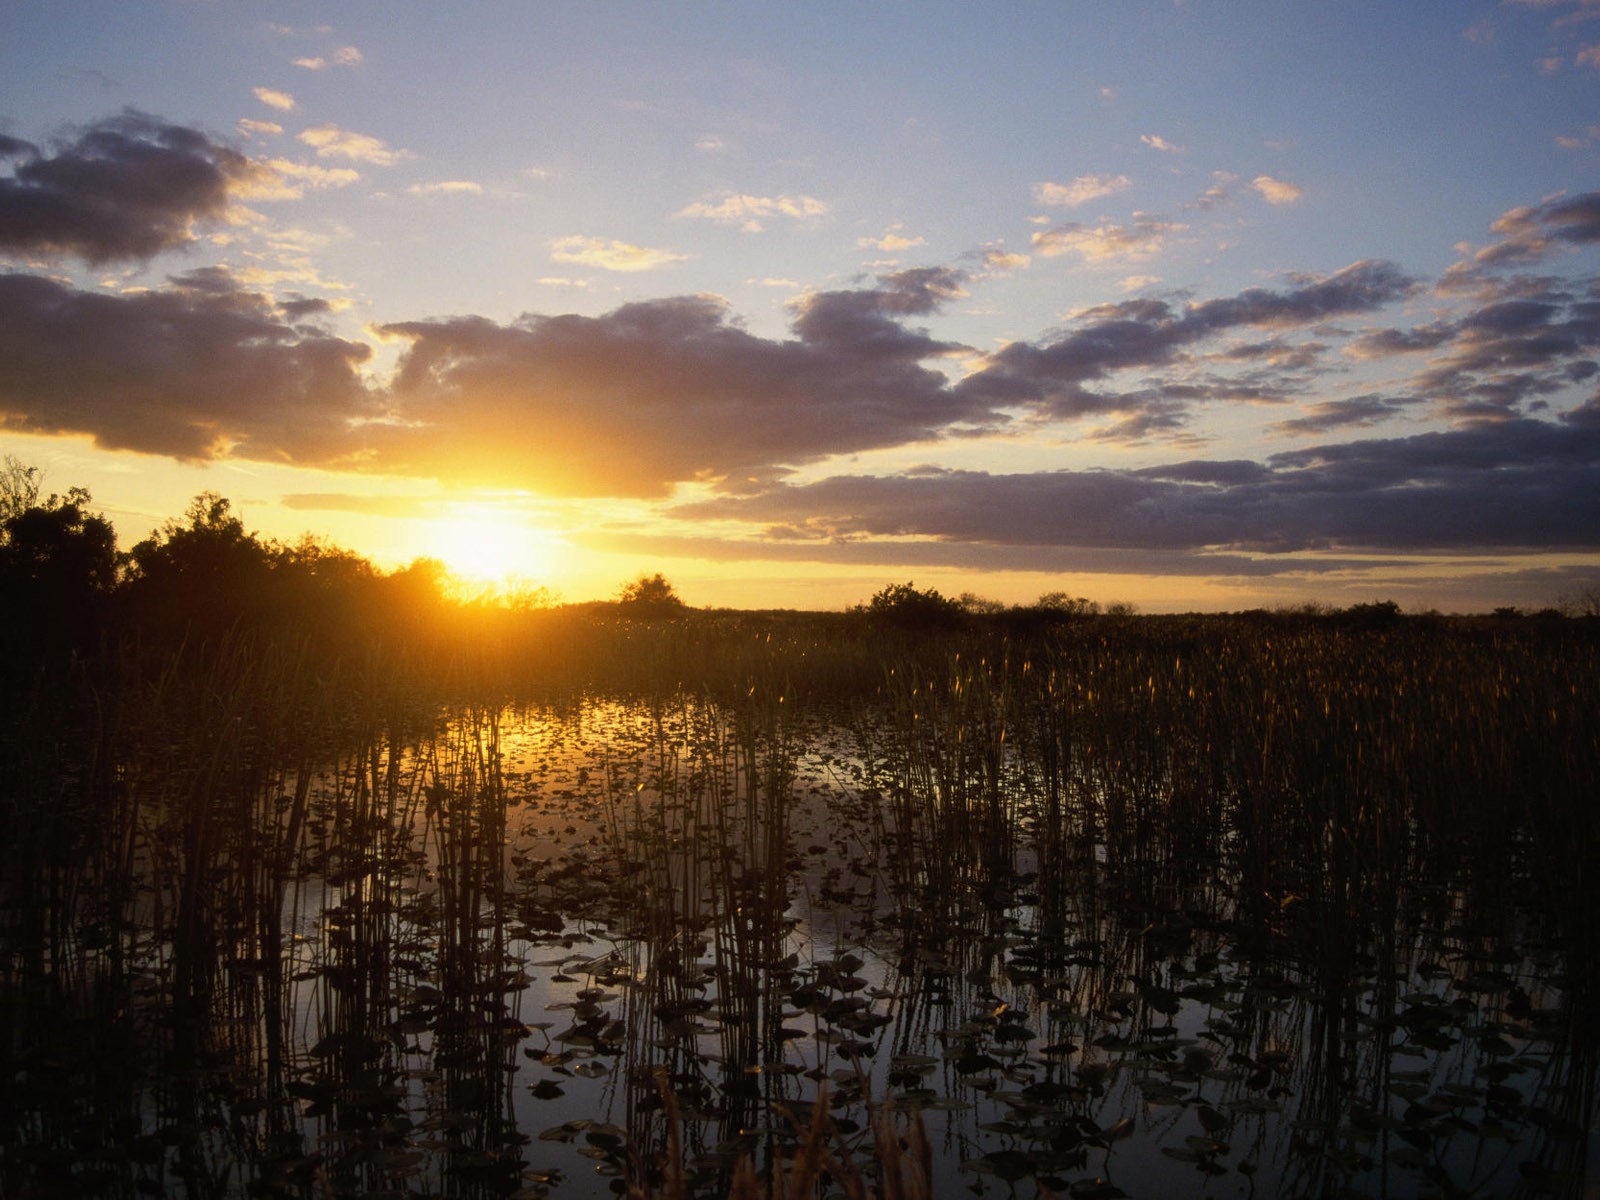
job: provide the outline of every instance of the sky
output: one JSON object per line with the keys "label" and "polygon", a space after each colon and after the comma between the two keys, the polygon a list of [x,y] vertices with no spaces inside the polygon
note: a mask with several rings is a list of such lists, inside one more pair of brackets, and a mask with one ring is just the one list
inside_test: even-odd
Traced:
{"label": "sky", "polygon": [[421,556],[581,602],[659,570],[696,606],[826,609],[860,603],[891,581],[1022,604],[1053,591],[1160,612],[1395,601],[1408,610],[1545,606],[1600,581],[1600,1],[1058,0],[1052,3],[643,3],[6,0],[0,17],[0,451],[41,468],[47,492],[82,485],[130,545],[214,490],[263,538],[320,537],[393,568]]}

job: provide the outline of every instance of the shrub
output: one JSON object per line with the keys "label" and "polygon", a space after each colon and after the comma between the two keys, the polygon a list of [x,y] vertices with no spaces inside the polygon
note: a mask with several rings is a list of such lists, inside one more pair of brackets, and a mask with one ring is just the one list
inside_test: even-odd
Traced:
{"label": "shrub", "polygon": [[864,611],[873,619],[905,628],[948,628],[962,624],[965,614],[960,602],[946,597],[934,589],[917,589],[912,582],[887,585],[872,597]]}
{"label": "shrub", "polygon": [[641,575],[638,579],[624,584],[618,593],[619,604],[631,614],[649,616],[669,615],[683,611],[686,606],[670,582],[659,572],[651,576]]}

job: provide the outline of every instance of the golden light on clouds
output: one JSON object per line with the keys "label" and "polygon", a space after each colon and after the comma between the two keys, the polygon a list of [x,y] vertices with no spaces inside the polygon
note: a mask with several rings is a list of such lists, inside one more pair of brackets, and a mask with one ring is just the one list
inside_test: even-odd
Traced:
{"label": "golden light on clouds", "polygon": [[408,194],[419,195],[482,194],[484,189],[480,183],[466,180],[444,180],[435,182],[414,184],[407,188]]}
{"label": "golden light on clouds", "polygon": [[765,196],[742,194],[728,194],[714,200],[702,200],[691,203],[678,212],[678,216],[738,224],[747,232],[761,232],[764,228],[762,222],[778,216],[797,221],[814,220],[827,215],[831,208],[826,202],[808,195],[789,195]]}
{"label": "golden light on clouds", "polygon": [[1115,261],[1143,261],[1152,258],[1162,251],[1169,235],[1185,231],[1186,226],[1135,212],[1133,223],[1122,225],[1110,223],[1092,226],[1075,223],[1033,234],[1031,240],[1034,249],[1040,256],[1049,257],[1076,254],[1088,263]]}
{"label": "golden light on clouds", "polygon": [[1055,206],[1075,206],[1122,191],[1131,186],[1131,179],[1125,175],[1102,175],[1082,175],[1065,184],[1051,181],[1036,183],[1033,189],[1034,200],[1039,204]]}
{"label": "golden light on clouds", "polygon": [[687,255],[664,250],[649,248],[613,239],[575,235],[556,239],[550,243],[552,261],[586,265],[612,271],[625,272],[645,271],[687,260]]}
{"label": "golden light on clouds", "polygon": [[1275,205],[1284,205],[1293,204],[1301,198],[1304,189],[1294,184],[1276,179],[1266,175],[1261,175],[1252,180],[1251,186],[1269,203]]}
{"label": "golden light on clouds", "polygon": [[281,91],[264,87],[255,87],[252,94],[263,104],[280,111],[291,111],[296,107],[295,100],[291,94]]}
{"label": "golden light on clouds", "polygon": [[908,236],[897,229],[889,231],[879,238],[863,237],[857,239],[857,245],[864,248],[873,248],[885,252],[894,252],[924,245],[926,240],[920,236]]}
{"label": "golden light on clouds", "polygon": [[323,70],[333,66],[355,67],[363,63],[364,57],[361,51],[356,46],[345,46],[340,48],[331,56],[306,56],[293,59],[293,65],[310,70]]}
{"label": "golden light on clouds", "polygon": [[298,140],[314,149],[319,157],[339,157],[381,166],[389,166],[410,156],[407,152],[390,149],[382,139],[344,129],[328,123],[308,129],[298,135]]}
{"label": "golden light on clouds", "polygon": [[265,161],[247,180],[235,187],[235,193],[243,198],[258,200],[293,200],[302,198],[306,189],[333,188],[345,187],[358,181],[361,175],[352,168],[327,168],[279,158]]}

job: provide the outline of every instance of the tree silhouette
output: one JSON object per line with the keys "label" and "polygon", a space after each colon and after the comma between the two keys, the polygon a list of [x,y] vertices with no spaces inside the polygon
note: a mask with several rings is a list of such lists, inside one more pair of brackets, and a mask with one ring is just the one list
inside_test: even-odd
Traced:
{"label": "tree silhouette", "polygon": [[40,471],[37,467],[25,463],[9,453],[0,462],[0,524],[37,504],[41,489]]}
{"label": "tree silhouette", "polygon": [[1074,597],[1064,591],[1053,591],[1042,594],[1035,603],[1034,607],[1043,612],[1068,617],[1079,617],[1097,615],[1100,611],[1100,604],[1085,597]]}
{"label": "tree silhouette", "polygon": [[[83,646],[95,637],[106,616],[108,601],[117,579],[118,558],[113,527],[103,516],[89,512],[90,494],[82,488],[71,488],[65,497],[52,495],[42,503],[37,501],[37,473],[28,467],[22,477],[34,487],[13,492],[7,479],[4,519],[0,519],[0,610],[5,613],[6,657],[13,662],[37,662],[42,657]],[[15,460],[7,458],[5,470],[10,477]]]}
{"label": "tree silhouette", "polygon": [[671,583],[660,572],[652,576],[642,575],[635,580],[624,584],[619,591],[618,602],[627,610],[636,615],[662,615],[682,611],[686,606]]}
{"label": "tree silhouette", "polygon": [[919,589],[911,582],[887,585],[872,597],[865,610],[868,615],[878,621],[905,628],[918,629],[948,628],[962,624],[966,615],[960,603],[944,596],[934,588]]}
{"label": "tree silhouette", "polygon": [[247,626],[263,624],[271,609],[271,551],[232,513],[230,501],[211,491],[196,496],[185,511],[185,522],[171,521],[132,548],[126,591],[131,614],[149,633],[181,637],[192,633],[208,640],[241,623]]}

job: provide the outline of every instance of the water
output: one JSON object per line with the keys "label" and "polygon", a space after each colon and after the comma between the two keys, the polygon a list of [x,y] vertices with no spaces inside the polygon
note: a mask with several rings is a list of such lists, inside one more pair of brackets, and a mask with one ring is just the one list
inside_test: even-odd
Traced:
{"label": "water", "polygon": [[[123,925],[54,942],[41,972],[9,960],[10,1071],[1,1171],[50,1195],[599,1197],[675,1181],[725,1195],[727,1174],[744,1155],[763,1168],[790,1152],[819,1105],[840,1176],[904,1167],[926,1140],[935,1194],[1283,1196],[1579,1194],[1596,1173],[1593,1031],[1573,1022],[1559,932],[1511,895],[1485,895],[1469,876],[1411,873],[1393,896],[1252,894],[1229,802],[1213,829],[1185,816],[1188,837],[1123,838],[1111,821],[1125,766],[1089,760],[1060,794],[1039,745],[1024,737],[967,747],[917,730],[889,707],[774,717],[684,700],[457,712],[400,740],[379,736],[317,768],[239,766],[240,789],[202,822],[169,791],[194,768],[149,769],[127,861],[139,892]],[[1178,823],[1178,771],[1165,759],[1138,768],[1162,832]]]}

